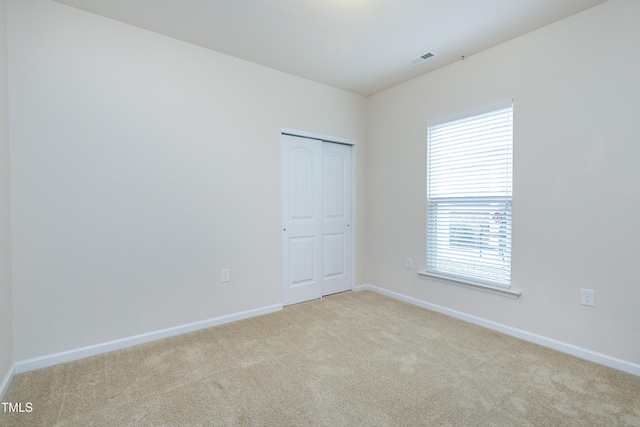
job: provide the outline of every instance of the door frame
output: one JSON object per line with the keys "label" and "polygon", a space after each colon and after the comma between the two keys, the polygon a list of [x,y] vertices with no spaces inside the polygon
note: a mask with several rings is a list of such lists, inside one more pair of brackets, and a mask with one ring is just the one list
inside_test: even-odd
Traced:
{"label": "door frame", "polygon": [[[351,248],[350,260],[351,264],[351,275],[350,279],[352,291],[355,287],[356,269],[356,232],[357,228],[356,215],[356,202],[357,198],[356,189],[356,160],[357,140],[350,139],[288,128],[281,127],[280,132],[280,141],[282,141],[282,136],[287,135],[296,137],[320,140],[324,142],[341,144],[350,146],[351,150],[351,174],[350,178],[351,192],[350,226]],[[282,243],[284,239],[280,238],[281,279],[280,283],[281,289],[281,297],[284,304],[283,282],[284,280],[284,259],[282,258],[283,250]],[[281,187],[280,194],[281,198],[280,202],[281,216],[282,219],[283,191]],[[280,165],[280,176],[283,175],[282,165]],[[279,150],[282,150],[282,142],[280,142]],[[283,223],[280,228],[282,231]]]}

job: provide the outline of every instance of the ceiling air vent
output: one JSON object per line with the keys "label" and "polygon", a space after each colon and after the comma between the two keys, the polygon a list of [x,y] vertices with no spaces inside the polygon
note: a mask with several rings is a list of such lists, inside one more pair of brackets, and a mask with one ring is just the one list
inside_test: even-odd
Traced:
{"label": "ceiling air vent", "polygon": [[416,65],[431,57],[435,56],[434,55],[433,53],[429,52],[415,58],[409,61],[410,64],[415,65]]}

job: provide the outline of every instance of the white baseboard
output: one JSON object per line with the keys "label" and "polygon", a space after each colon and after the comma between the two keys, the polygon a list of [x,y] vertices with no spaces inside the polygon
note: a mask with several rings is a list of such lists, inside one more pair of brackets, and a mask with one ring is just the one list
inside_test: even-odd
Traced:
{"label": "white baseboard", "polygon": [[590,361],[635,375],[640,377],[640,364],[620,359],[604,354],[529,332],[458,311],[447,308],[396,292],[368,284],[363,284],[353,288],[354,291],[370,290],[395,299],[443,314],[474,324],[512,336]]}
{"label": "white baseboard", "polygon": [[0,401],[2,401],[5,394],[12,380],[15,375],[15,365],[11,365],[0,386]]}
{"label": "white baseboard", "polygon": [[271,313],[282,310],[283,304],[276,304],[251,310],[241,312],[170,328],[84,347],[16,362],[13,369],[16,375],[22,373],[92,356],[138,345],[178,335],[212,327],[236,321]]}

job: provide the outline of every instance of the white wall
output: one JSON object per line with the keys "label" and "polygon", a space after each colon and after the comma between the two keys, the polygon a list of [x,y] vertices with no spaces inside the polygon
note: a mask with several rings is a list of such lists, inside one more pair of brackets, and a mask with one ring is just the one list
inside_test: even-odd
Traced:
{"label": "white wall", "polygon": [[[357,96],[45,0],[9,0],[9,67],[12,200],[15,359],[21,360],[256,308],[281,303],[280,193],[279,180],[279,131],[285,127],[358,140],[358,183],[363,179],[365,98]],[[231,268],[231,283],[220,284],[220,269]],[[364,259],[359,256],[357,279],[363,278]],[[363,233],[358,233],[357,243],[364,248]],[[363,214],[358,217],[363,230]]]}
{"label": "white wall", "polygon": [[[640,2],[633,0],[613,0],[590,10],[471,57],[450,66],[368,98],[367,137],[367,282],[422,300],[632,362],[640,363],[640,341],[638,337],[640,289],[637,269],[640,250],[640,128],[637,121],[640,110]],[[512,285],[523,293],[515,300],[432,281],[404,268],[404,257],[413,257],[417,268],[425,269],[425,194],[426,124],[427,120],[512,98],[515,102],[513,238]],[[595,289],[595,308],[578,305],[580,287]]]}
{"label": "white wall", "polygon": [[12,318],[11,258],[10,200],[8,112],[7,77],[7,51],[6,28],[6,0],[0,0],[0,385],[13,363]]}
{"label": "white wall", "polygon": [[[357,283],[367,282],[447,307],[640,364],[640,342],[636,339],[640,293],[634,269],[640,243],[640,182],[637,113],[640,109],[639,3],[633,0],[615,0],[367,99],[44,0],[8,0],[12,223],[9,222],[7,134],[0,134],[0,293],[0,377],[13,360],[22,360],[281,302],[278,130],[288,127],[358,140],[358,243]],[[515,149],[513,287],[522,291],[521,299],[513,300],[431,281],[404,269],[404,257],[413,257],[417,268],[425,267],[425,134],[426,120],[510,98],[515,99]],[[6,55],[0,52],[0,120],[6,133]],[[578,305],[579,287],[596,289],[596,308]],[[231,268],[232,283],[219,284],[220,268]],[[12,271],[9,236],[13,239]]]}

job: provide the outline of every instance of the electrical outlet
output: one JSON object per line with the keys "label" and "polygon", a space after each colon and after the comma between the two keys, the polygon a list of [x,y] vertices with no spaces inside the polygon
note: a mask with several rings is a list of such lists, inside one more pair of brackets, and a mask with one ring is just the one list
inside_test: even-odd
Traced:
{"label": "electrical outlet", "polygon": [[221,272],[221,282],[229,282],[230,280],[230,270],[228,269],[222,269]]}
{"label": "electrical outlet", "polygon": [[412,258],[406,258],[406,265],[405,263],[406,269],[413,269],[413,262]]}
{"label": "electrical outlet", "polygon": [[594,290],[587,289],[581,288],[580,291],[580,304],[588,306],[594,306],[594,302],[595,294]]}

